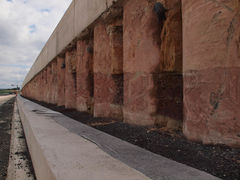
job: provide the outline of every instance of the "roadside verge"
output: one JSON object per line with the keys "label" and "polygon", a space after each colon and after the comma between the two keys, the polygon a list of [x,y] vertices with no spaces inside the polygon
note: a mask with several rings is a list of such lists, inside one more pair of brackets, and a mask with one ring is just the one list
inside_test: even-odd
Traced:
{"label": "roadside verge", "polygon": [[13,113],[11,131],[11,141],[10,148],[9,163],[8,167],[7,180],[33,180],[35,179],[34,175],[34,171],[31,162],[31,158],[30,158],[25,138],[21,121],[19,114],[17,105],[15,100],[14,106],[14,110]]}

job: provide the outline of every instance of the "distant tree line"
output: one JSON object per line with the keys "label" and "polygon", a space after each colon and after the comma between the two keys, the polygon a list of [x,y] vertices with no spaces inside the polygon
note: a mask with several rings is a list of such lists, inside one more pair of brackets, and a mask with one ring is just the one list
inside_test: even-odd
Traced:
{"label": "distant tree line", "polygon": [[16,88],[12,88],[4,89],[0,89],[0,95],[3,94],[14,94],[21,89],[18,87]]}

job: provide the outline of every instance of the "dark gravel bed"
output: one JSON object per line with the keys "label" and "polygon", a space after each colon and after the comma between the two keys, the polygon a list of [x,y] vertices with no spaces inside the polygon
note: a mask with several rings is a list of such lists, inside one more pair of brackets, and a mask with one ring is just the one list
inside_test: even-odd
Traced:
{"label": "dark gravel bed", "polygon": [[0,180],[2,180],[6,179],[7,173],[8,164],[9,160],[10,145],[11,133],[10,135],[11,127],[11,123],[13,112],[15,98],[12,98],[2,105],[0,107]]}
{"label": "dark gravel bed", "polygon": [[69,117],[107,133],[126,141],[141,147],[157,154],[159,154],[168,158],[195,168],[209,173],[220,178],[227,180],[240,180],[240,149],[228,147],[223,145],[205,145],[200,143],[188,141],[181,132],[169,132],[158,129],[160,128],[154,127],[148,128],[144,127],[134,126],[125,123],[114,121],[113,119],[101,118],[93,118],[89,113],[78,112],[74,110],[68,110],[63,107],[57,107],[57,106],[36,101],[32,100],[35,102],[51,109],[62,113]]}

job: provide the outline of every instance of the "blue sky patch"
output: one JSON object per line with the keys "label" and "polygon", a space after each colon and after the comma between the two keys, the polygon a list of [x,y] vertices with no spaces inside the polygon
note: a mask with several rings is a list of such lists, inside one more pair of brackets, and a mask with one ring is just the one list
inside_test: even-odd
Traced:
{"label": "blue sky patch", "polygon": [[37,32],[36,31],[36,26],[37,25],[33,24],[29,26],[30,32],[31,33]]}
{"label": "blue sky patch", "polygon": [[47,9],[43,9],[39,10],[42,12],[47,12],[48,13],[52,10],[45,8]]}

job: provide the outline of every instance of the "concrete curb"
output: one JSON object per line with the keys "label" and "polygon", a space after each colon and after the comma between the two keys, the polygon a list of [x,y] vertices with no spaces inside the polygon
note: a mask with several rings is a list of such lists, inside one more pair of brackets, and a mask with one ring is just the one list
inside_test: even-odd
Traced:
{"label": "concrete curb", "polygon": [[29,149],[32,159],[37,179],[84,179],[95,180],[104,179],[102,180],[111,179],[140,179],[173,180],[177,179],[182,180],[212,180],[217,178],[204,172],[195,169],[160,156],[111,136],[102,132],[75,121],[59,113],[48,109],[34,103],[21,97],[17,97],[17,101]]}

